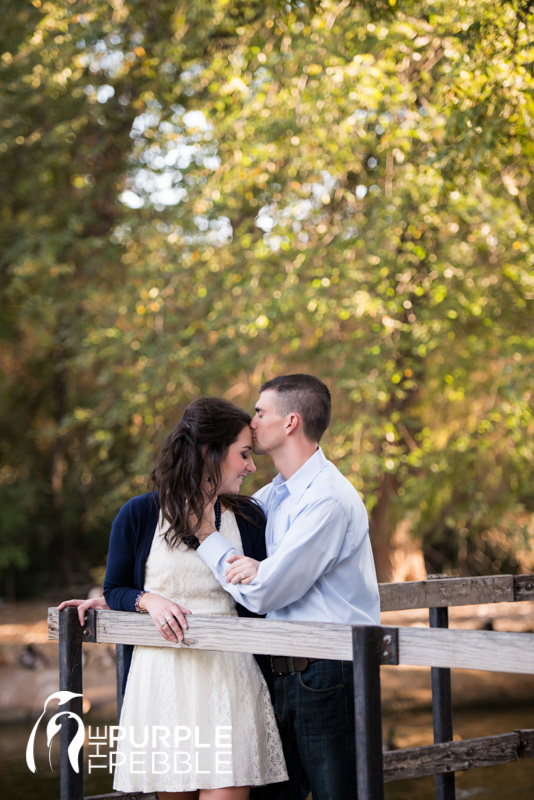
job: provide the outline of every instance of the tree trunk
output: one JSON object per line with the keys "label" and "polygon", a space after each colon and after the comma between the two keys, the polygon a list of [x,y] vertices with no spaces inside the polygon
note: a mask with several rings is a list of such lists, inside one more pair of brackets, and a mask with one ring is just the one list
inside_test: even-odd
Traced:
{"label": "tree trunk", "polygon": [[378,500],[371,513],[370,520],[370,533],[377,574],[378,582],[391,582],[393,578],[393,566],[391,546],[391,540],[393,532],[393,526],[390,511],[392,498],[396,494],[398,485],[394,475],[390,473],[384,473],[381,479],[378,494]]}

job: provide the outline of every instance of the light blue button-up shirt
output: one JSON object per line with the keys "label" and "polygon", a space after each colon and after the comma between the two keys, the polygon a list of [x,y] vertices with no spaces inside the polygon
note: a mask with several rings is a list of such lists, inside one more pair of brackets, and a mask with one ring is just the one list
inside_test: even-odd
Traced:
{"label": "light blue button-up shirt", "polygon": [[260,563],[257,575],[251,584],[232,584],[226,582],[227,559],[235,551],[219,532],[213,532],[198,548],[197,553],[211,569],[223,587],[240,603],[254,612],[266,614],[270,620],[336,622],[352,624],[380,624],[380,603],[375,569],[368,530],[368,518],[363,502],[352,485],[319,449],[288,481],[279,474],[254,496],[267,515],[266,541],[268,558]]}

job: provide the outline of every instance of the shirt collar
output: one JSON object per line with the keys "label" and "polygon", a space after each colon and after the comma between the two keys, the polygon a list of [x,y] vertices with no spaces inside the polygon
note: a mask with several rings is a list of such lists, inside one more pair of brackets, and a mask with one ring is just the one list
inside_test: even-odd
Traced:
{"label": "shirt collar", "polygon": [[322,450],[319,446],[317,451],[303,464],[301,468],[286,481],[280,473],[272,480],[277,489],[285,485],[294,502],[298,502],[307,488],[326,465],[327,461]]}

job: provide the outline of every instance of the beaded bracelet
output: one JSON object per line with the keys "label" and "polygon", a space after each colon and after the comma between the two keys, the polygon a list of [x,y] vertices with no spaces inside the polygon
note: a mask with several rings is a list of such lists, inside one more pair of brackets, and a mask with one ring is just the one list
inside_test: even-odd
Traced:
{"label": "beaded bracelet", "polygon": [[135,599],[134,604],[135,611],[139,612],[140,613],[148,613],[148,611],[139,607],[139,602],[141,598],[144,594],[149,593],[149,590],[141,590],[137,595]]}

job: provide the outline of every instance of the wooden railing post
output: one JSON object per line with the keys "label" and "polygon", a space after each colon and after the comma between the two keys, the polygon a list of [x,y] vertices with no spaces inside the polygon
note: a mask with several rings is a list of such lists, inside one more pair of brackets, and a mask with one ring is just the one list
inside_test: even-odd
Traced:
{"label": "wooden railing post", "polygon": [[[80,626],[77,608],[67,608],[59,612],[59,677],[60,691],[68,691],[79,695],[64,705],[64,710],[78,716],[83,724],[83,700],[82,657],[82,642],[96,642],[95,627],[95,610],[89,610],[86,615],[86,627]],[[74,716],[62,715],[61,720],[60,743],[60,800],[83,800],[83,747],[79,750],[78,761],[78,773],[73,769],[69,761],[68,748],[78,730],[78,722]]]}
{"label": "wooden railing post", "polygon": [[384,800],[384,793],[380,675],[380,664],[392,662],[390,648],[392,636],[386,629],[376,626],[354,626],[352,630],[356,746],[356,767],[358,796],[359,800]]}
{"label": "wooden railing post", "polygon": [[[83,630],[80,625],[76,608],[67,608],[59,612],[59,677],[60,691],[68,691],[81,695],[83,690],[82,677],[82,652]],[[78,774],[73,770],[69,762],[68,751],[68,746],[76,734],[78,725],[74,717],[61,716],[60,747],[60,800],[83,800],[83,747],[80,751],[78,761]],[[65,706],[65,710],[74,713],[83,720],[83,697],[72,698]]]}
{"label": "wooden railing post", "polygon": [[[439,744],[453,741],[452,702],[451,677],[451,669],[431,667],[431,676],[433,721],[434,743]],[[436,800],[455,800],[455,776],[454,772],[435,774]],[[429,624],[431,628],[449,628],[448,607],[429,608]],[[443,578],[443,576],[428,575],[429,579]]]}

